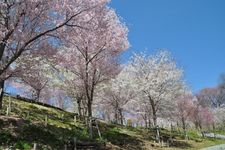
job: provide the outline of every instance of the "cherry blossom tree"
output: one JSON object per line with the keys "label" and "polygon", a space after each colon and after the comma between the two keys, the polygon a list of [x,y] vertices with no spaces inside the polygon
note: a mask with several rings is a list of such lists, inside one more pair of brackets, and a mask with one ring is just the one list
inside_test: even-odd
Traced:
{"label": "cherry blossom tree", "polygon": [[132,88],[131,81],[130,83],[131,80],[128,73],[127,72],[125,67],[116,77],[107,82],[99,93],[98,96],[99,101],[96,102],[96,105],[102,105],[106,108],[112,110],[113,110],[114,118],[115,122],[123,125],[124,123],[124,112],[129,112],[129,107],[127,107],[128,103],[131,102],[134,97],[135,97],[135,93]]}
{"label": "cherry blossom tree", "polygon": [[[133,79],[134,78],[131,74],[133,73],[129,72],[132,70],[129,70],[127,73],[127,74],[132,76],[131,78],[130,76],[130,87],[134,93],[135,95],[129,102],[126,107],[128,111],[131,116],[135,116],[132,118],[136,119],[137,118],[141,119],[145,126],[145,128],[149,128],[153,126],[152,119],[152,110],[150,106],[151,106],[150,102],[147,100],[145,95],[141,94],[139,90],[137,89],[138,87],[136,83]],[[131,68],[131,66],[127,66],[128,69],[132,69]]]}
{"label": "cherry blossom tree", "polygon": [[205,88],[203,89],[196,95],[201,106],[202,105],[204,107],[210,107],[217,108],[222,107],[225,103],[225,91],[222,86],[223,85],[220,85],[214,88]]}
{"label": "cherry blossom tree", "polygon": [[217,91],[218,97],[218,101],[220,102],[220,106],[224,105],[223,106],[225,105],[225,74],[221,74],[223,75],[220,75],[219,80],[219,84],[217,88],[218,88],[218,93]]}
{"label": "cherry blossom tree", "polygon": [[5,87],[5,81],[10,79],[11,78],[15,77],[18,72],[20,72],[20,71],[19,69],[15,69],[11,67],[10,66],[7,70],[7,71],[4,72],[0,77],[0,82],[1,80],[0,84],[0,88],[1,86],[0,91],[0,110],[2,107],[2,102],[5,90],[4,91]]}
{"label": "cherry blossom tree", "polygon": [[208,126],[212,125],[214,122],[214,117],[212,111],[209,107],[205,107],[207,108],[203,108],[202,107],[201,112],[200,116],[201,115],[203,125]]}
{"label": "cherry blossom tree", "polygon": [[40,99],[41,91],[46,87],[48,82],[50,79],[48,75],[51,69],[51,67],[46,60],[42,57],[29,54],[30,55],[24,55],[24,56],[17,59],[16,63],[16,67],[21,71],[19,72],[15,75],[19,81],[30,86],[33,90],[32,92],[32,96],[35,100],[39,101]]}
{"label": "cherry blossom tree", "polygon": [[75,75],[81,81],[82,85],[81,85],[85,92],[85,96],[87,100],[88,116],[91,117],[92,115],[92,106],[93,100],[95,93],[96,87],[101,83],[109,79],[118,73],[117,69],[119,65],[117,59],[119,54],[128,48],[129,45],[127,39],[127,29],[125,25],[120,22],[115,12],[111,9],[107,7],[103,7],[99,9],[95,9],[90,15],[87,15],[87,18],[92,18],[92,24],[89,24],[89,30],[75,29],[71,30],[70,35],[71,39],[67,39],[68,47],[64,47],[63,50],[58,53],[58,59],[61,60],[60,66],[62,66]]}
{"label": "cherry blossom tree", "polygon": [[180,95],[180,93],[184,87],[184,84],[182,78],[183,74],[183,70],[177,67],[176,63],[172,58],[169,52],[165,51],[161,51],[154,55],[148,57],[144,54],[135,54],[132,60],[132,67],[130,67],[131,73],[130,73],[133,77],[133,79],[136,83],[136,88],[138,93],[143,96],[145,101],[149,101],[146,103],[151,111],[154,126],[157,126],[157,118],[159,114],[159,110],[161,111],[166,108],[165,106],[169,104],[174,103],[174,98]]}
{"label": "cherry blossom tree", "polygon": [[199,97],[195,97],[194,104],[194,108],[193,113],[191,117],[192,117],[192,120],[195,125],[196,129],[202,130],[203,126],[206,126],[213,125],[215,119],[214,118],[213,112],[210,106],[206,106],[203,102],[202,104],[202,99],[199,99]]}
{"label": "cherry blossom tree", "polygon": [[215,125],[218,127],[222,127],[220,128],[224,129],[225,119],[225,108],[223,107],[219,108],[216,108],[212,110],[213,112],[214,119]]}
{"label": "cherry blossom tree", "polygon": [[[138,119],[139,118],[142,119],[143,122],[145,126],[145,128],[149,128],[152,127],[152,120],[151,122],[152,116],[152,111],[150,106],[149,108],[150,103],[149,105],[149,101],[147,101],[145,97],[142,97],[138,96],[134,98],[134,101],[137,101],[133,103],[134,104],[130,103],[134,106],[129,109],[133,110],[133,113],[130,113],[136,115]],[[140,100],[141,97],[141,102]],[[140,99],[138,100],[135,99]]]}
{"label": "cherry blossom tree", "polygon": [[183,95],[179,97],[178,96],[176,108],[178,120],[181,122],[185,137],[186,140],[187,137],[187,126],[188,120],[190,120],[193,115],[193,114],[195,107],[193,101],[194,103],[193,98],[193,96],[190,94],[185,94]]}
{"label": "cherry blossom tree", "polygon": [[200,103],[201,106],[206,107],[212,107],[210,106],[216,107],[221,104],[218,102],[217,95],[217,89],[215,88],[205,88],[203,89],[198,93],[196,95],[197,98],[199,103]]}
{"label": "cherry blossom tree", "polygon": [[70,98],[74,105],[74,112],[79,114],[82,118],[82,116],[87,116],[87,110],[85,93],[82,84],[83,82],[77,76],[71,72],[62,67],[58,66],[56,66],[56,68],[55,72],[51,74],[51,85],[52,87],[56,87],[65,91],[68,97],[70,97]]}
{"label": "cherry blossom tree", "polygon": [[15,66],[10,66],[0,77],[0,110],[2,107],[2,102],[5,91],[5,84],[7,85],[6,81],[9,80],[13,80],[17,75],[17,74],[21,73],[21,72],[20,68],[15,68]]}
{"label": "cherry blossom tree", "polygon": [[65,110],[70,110],[70,107],[71,103],[66,91],[57,87],[47,87],[49,88],[45,88],[42,92],[42,98],[45,99],[45,103],[48,103],[49,104]]}
{"label": "cherry blossom tree", "polygon": [[[88,24],[93,18],[87,19],[86,15],[90,13],[90,11],[99,7],[104,7],[109,0],[92,0],[88,1],[84,0],[76,1],[78,0],[59,0],[61,1],[45,0],[5,0],[0,2],[0,76],[2,76],[15,61],[24,53],[28,54],[35,53],[44,48],[47,42],[52,44],[50,45],[55,47],[61,44],[61,38],[66,37],[68,28],[85,28],[85,24]],[[1,91],[3,91],[3,87],[1,87]],[[1,83],[0,86],[5,84]],[[0,82],[4,82],[2,79]],[[47,53],[41,53],[44,54],[49,54]]]}
{"label": "cherry blossom tree", "polygon": [[84,89],[82,88],[82,84],[79,79],[77,81],[76,78],[72,79],[74,80],[68,80],[64,81],[65,83],[63,87],[63,88],[66,92],[68,95],[69,96],[71,97],[74,104],[74,108],[78,109],[73,111],[77,112],[82,117],[85,116],[87,116],[87,98],[86,100]]}
{"label": "cherry blossom tree", "polygon": [[[127,33],[128,31],[126,27],[119,19],[114,10],[108,7],[100,7],[97,9],[95,9],[85,16],[89,20],[91,20],[86,30],[78,28],[67,29],[68,35],[69,38],[64,38],[65,40],[66,46],[59,51],[57,59],[59,66],[63,67],[69,72],[73,73],[77,78],[81,84],[81,87],[84,91],[87,102],[87,109],[89,120],[92,116],[92,107],[94,99],[96,92],[96,88],[102,83],[115,76],[118,72],[118,57],[122,52],[128,48],[129,44],[127,38]],[[92,128],[93,127],[89,126],[89,131],[91,137],[92,135]]]}
{"label": "cherry blossom tree", "polygon": [[196,94],[196,97],[197,99],[195,103],[196,108],[195,109],[194,122],[196,126],[196,128],[198,128],[202,129],[203,127],[203,125],[208,125],[206,126],[213,125],[214,128],[216,125],[222,124],[224,119],[223,118],[222,112],[223,112],[225,101],[224,75],[222,74],[219,79],[219,83],[218,86],[211,88],[205,88]]}

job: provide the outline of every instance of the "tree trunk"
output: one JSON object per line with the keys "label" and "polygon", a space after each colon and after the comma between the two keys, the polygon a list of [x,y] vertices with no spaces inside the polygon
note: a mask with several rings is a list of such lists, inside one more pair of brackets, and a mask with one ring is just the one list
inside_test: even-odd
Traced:
{"label": "tree trunk", "polygon": [[88,119],[89,125],[88,123],[89,136],[92,140],[93,136],[93,132],[92,121],[92,98],[94,97],[91,97],[89,98],[88,99],[87,105],[88,109],[87,107],[88,111]]}
{"label": "tree trunk", "polygon": [[118,125],[118,112],[116,108],[114,116],[115,120],[115,121]]}
{"label": "tree trunk", "polygon": [[157,119],[155,107],[152,107],[153,119],[153,124],[156,128],[157,124]]}
{"label": "tree trunk", "polygon": [[1,110],[3,106],[2,105],[3,98],[4,92],[4,85],[5,81],[3,80],[4,81],[0,81],[0,108]]}
{"label": "tree trunk", "polygon": [[87,111],[88,113],[87,106],[87,98],[85,97],[83,98],[86,98],[81,101],[81,114],[84,116],[88,116],[88,115]]}
{"label": "tree trunk", "polygon": [[173,132],[173,126],[171,122],[170,126],[171,128],[171,132]]}
{"label": "tree trunk", "polygon": [[116,103],[114,108],[115,110],[115,114],[114,115],[116,123],[119,124],[119,112],[118,103],[119,102],[115,101]]}
{"label": "tree trunk", "polygon": [[147,130],[148,126],[148,122],[147,119],[148,121],[147,116],[145,113],[143,116],[145,124],[145,127]]}
{"label": "tree trunk", "polygon": [[[86,49],[85,54],[85,62],[86,60],[85,69],[85,75],[84,82],[86,95],[87,99],[87,103],[88,117],[92,117],[92,105],[93,95],[94,87],[93,83],[92,85],[90,85],[89,76],[90,76],[88,70],[88,63],[89,65],[88,61],[89,63],[88,56],[88,52]],[[87,47],[86,48],[87,50]]]}
{"label": "tree trunk", "polygon": [[88,117],[92,117],[92,103],[89,99],[88,102]]}
{"label": "tree trunk", "polygon": [[186,130],[186,127],[184,118],[182,118],[181,122],[182,120],[182,126],[183,130]]}
{"label": "tree trunk", "polygon": [[120,124],[123,125],[123,118],[122,109],[118,109],[120,117]]}
{"label": "tree trunk", "polygon": [[185,140],[187,140],[187,136],[186,123],[184,118],[182,116],[182,127],[184,132],[184,136]]}
{"label": "tree trunk", "polygon": [[200,121],[198,123],[200,131],[201,129],[202,131],[202,126]]}
{"label": "tree trunk", "polygon": [[92,121],[92,117],[88,117],[88,126],[89,136],[91,140],[93,137],[93,130]]}
{"label": "tree trunk", "polygon": [[148,117],[148,127],[151,128],[151,119],[152,118]]}
{"label": "tree trunk", "polygon": [[1,42],[0,45],[0,60],[2,60],[3,52],[4,54],[5,44],[6,46],[5,42]]}
{"label": "tree trunk", "polygon": [[150,97],[152,96],[148,96],[151,106],[152,110],[152,113],[153,117],[152,115],[153,119],[153,124],[155,128],[157,125],[157,117],[156,112],[157,114],[156,109],[155,103],[154,100]]}
{"label": "tree trunk", "polygon": [[194,122],[195,128],[197,131],[198,129],[198,123],[196,121]]}
{"label": "tree trunk", "polygon": [[36,92],[37,96],[36,101],[38,101],[39,103],[40,99],[40,92],[42,91],[38,90]]}
{"label": "tree trunk", "polygon": [[81,107],[81,98],[77,98],[77,102],[78,110],[79,115],[82,116]]}

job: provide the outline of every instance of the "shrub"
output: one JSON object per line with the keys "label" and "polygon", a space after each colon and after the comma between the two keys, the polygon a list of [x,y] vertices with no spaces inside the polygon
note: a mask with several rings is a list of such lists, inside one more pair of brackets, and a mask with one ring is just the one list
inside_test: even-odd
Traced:
{"label": "shrub", "polygon": [[9,144],[10,142],[13,138],[10,132],[11,131],[6,131],[8,130],[0,132],[0,141],[1,143],[0,144]]}
{"label": "shrub", "polygon": [[31,145],[25,141],[19,141],[15,144],[14,148],[18,149],[27,150],[31,149]]}

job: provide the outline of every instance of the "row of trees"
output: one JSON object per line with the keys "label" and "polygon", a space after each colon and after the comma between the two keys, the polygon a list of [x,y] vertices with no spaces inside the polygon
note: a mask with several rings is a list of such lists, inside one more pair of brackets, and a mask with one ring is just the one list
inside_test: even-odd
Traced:
{"label": "row of trees", "polygon": [[[70,96],[75,96],[76,99],[79,94],[74,94],[79,91],[84,91],[83,96],[87,101],[88,116],[92,116],[92,108],[91,108],[96,86],[101,82],[113,76],[117,73],[117,69],[118,63],[117,59],[118,55],[129,47],[127,36],[128,29],[119,19],[114,10],[107,6],[108,0],[93,0],[89,1],[83,0],[79,1],[73,0],[54,1],[36,0],[35,1],[25,0],[21,1],[8,0],[0,2],[0,58],[1,66],[0,70],[1,84],[1,94],[3,96],[4,82],[9,79],[18,82],[24,83],[29,85],[33,91],[30,95],[35,97],[36,100],[40,100],[40,97],[47,94],[45,87],[50,86],[54,87],[60,85],[56,82],[60,80],[64,83],[69,82],[74,89],[73,93],[69,92]],[[2,108],[2,97],[0,105]]]}
{"label": "row of trees", "polygon": [[205,88],[200,91],[196,96],[199,101],[199,105],[200,105],[204,108],[210,108],[213,116],[213,125],[215,129],[215,127],[224,128],[224,124],[225,118],[224,114],[225,110],[225,74],[222,74],[219,79],[219,82],[217,86],[213,88]]}
{"label": "row of trees", "polygon": [[1,87],[0,108],[2,108],[2,99],[4,92],[4,85],[7,80],[8,85],[21,87],[19,83],[24,84],[23,91],[29,91],[25,95],[39,101],[51,101],[56,98],[68,104],[67,99],[74,100],[78,107],[78,111],[80,115],[87,115],[90,119],[92,116],[92,107],[97,88],[97,86],[118,74],[119,70],[118,56],[130,46],[127,37],[128,29],[120,20],[113,9],[107,6],[109,0],[64,0],[60,1],[46,0],[5,0],[0,2],[0,85]]}
{"label": "row of trees", "polygon": [[100,115],[105,119],[113,121],[117,123],[124,124],[124,119],[128,118],[140,125],[141,124],[147,127],[155,127],[159,125],[157,121],[158,119],[170,122],[170,124],[178,124],[183,129],[186,136],[188,126],[192,126],[201,131],[210,127],[215,127],[216,119],[219,115],[216,116],[214,112],[213,106],[222,106],[224,99],[221,89],[223,84],[220,84],[218,90],[221,92],[215,92],[219,95],[213,95],[209,92],[201,91],[197,94],[193,94],[185,82],[183,75],[183,71],[176,63],[168,51],[158,51],[156,54],[149,56],[144,53],[138,54],[134,54],[131,60],[128,64],[122,66],[122,70],[116,77],[112,79],[103,86],[101,92],[98,92],[98,100],[96,103],[96,110],[101,112]]}
{"label": "row of trees", "polygon": [[4,86],[6,82],[9,87],[13,87],[18,89],[26,96],[35,100],[58,105],[60,107],[70,107],[73,103],[73,109],[82,116],[87,116],[91,118],[93,114],[109,121],[113,121],[117,123],[124,124],[126,118],[130,118],[140,124],[145,124],[146,127],[157,127],[159,118],[166,120],[172,123],[180,123],[186,134],[187,125],[192,123],[200,130],[205,126],[213,125],[225,120],[223,113],[224,111],[223,107],[225,102],[225,80],[223,75],[220,83],[217,88],[205,89],[194,95],[187,86],[183,77],[183,70],[176,63],[168,51],[160,51],[153,55],[148,56],[144,53],[138,54],[134,54],[128,64],[121,65],[119,61],[119,55],[129,47],[129,43],[127,37],[128,30],[126,26],[119,18],[113,9],[108,6],[108,0],[63,0],[59,1],[47,0],[5,0],[0,2],[0,86],[1,90],[0,101],[0,109],[2,106],[2,99],[4,92]]}
{"label": "row of trees", "polygon": [[[183,71],[177,67],[176,63],[171,57],[169,52],[165,51],[159,51],[156,55],[150,56],[143,54],[135,54],[129,64],[125,65],[119,75],[114,79],[110,81],[110,86],[106,85],[106,88],[104,88],[104,97],[100,103],[106,107],[110,104],[115,113],[115,117],[119,115],[120,121],[122,124],[122,115],[124,111],[140,115],[144,117],[145,115],[145,122],[152,120],[154,126],[157,126],[157,119],[160,113],[158,112],[163,112],[169,109],[175,103],[174,99],[183,94],[186,89],[185,85],[182,79]],[[115,118],[117,122],[117,118]]]}

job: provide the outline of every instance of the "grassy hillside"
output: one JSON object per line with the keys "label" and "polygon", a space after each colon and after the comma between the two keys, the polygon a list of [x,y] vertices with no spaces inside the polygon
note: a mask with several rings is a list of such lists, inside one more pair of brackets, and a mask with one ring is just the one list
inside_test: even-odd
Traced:
{"label": "grassy hillside", "polygon": [[85,124],[85,119],[74,121],[74,114],[57,109],[51,108],[36,104],[26,102],[15,99],[12,98],[12,110],[10,115],[6,117],[6,105],[8,105],[8,97],[4,97],[4,109],[0,111],[0,150],[10,147],[13,149],[32,149],[34,143],[38,143],[38,149],[54,149],[63,150],[66,144],[68,149],[73,149],[69,146],[68,141],[73,142],[74,137],[82,149],[88,148],[80,145],[93,145],[95,149],[126,149],[130,150],[153,149],[166,149],[170,150],[175,149],[198,149],[216,144],[225,143],[225,141],[212,139],[202,139],[194,132],[189,133],[191,140],[185,142],[179,132],[175,132],[171,133],[165,129],[161,130],[161,134],[164,138],[168,138],[170,135],[174,137],[174,142],[168,148],[165,143],[161,145],[154,143],[155,131],[153,130],[147,130],[139,128],[128,128],[123,126],[108,124],[102,121],[98,122],[102,137],[102,138],[99,137],[96,129],[94,129],[94,139],[89,139]]}

